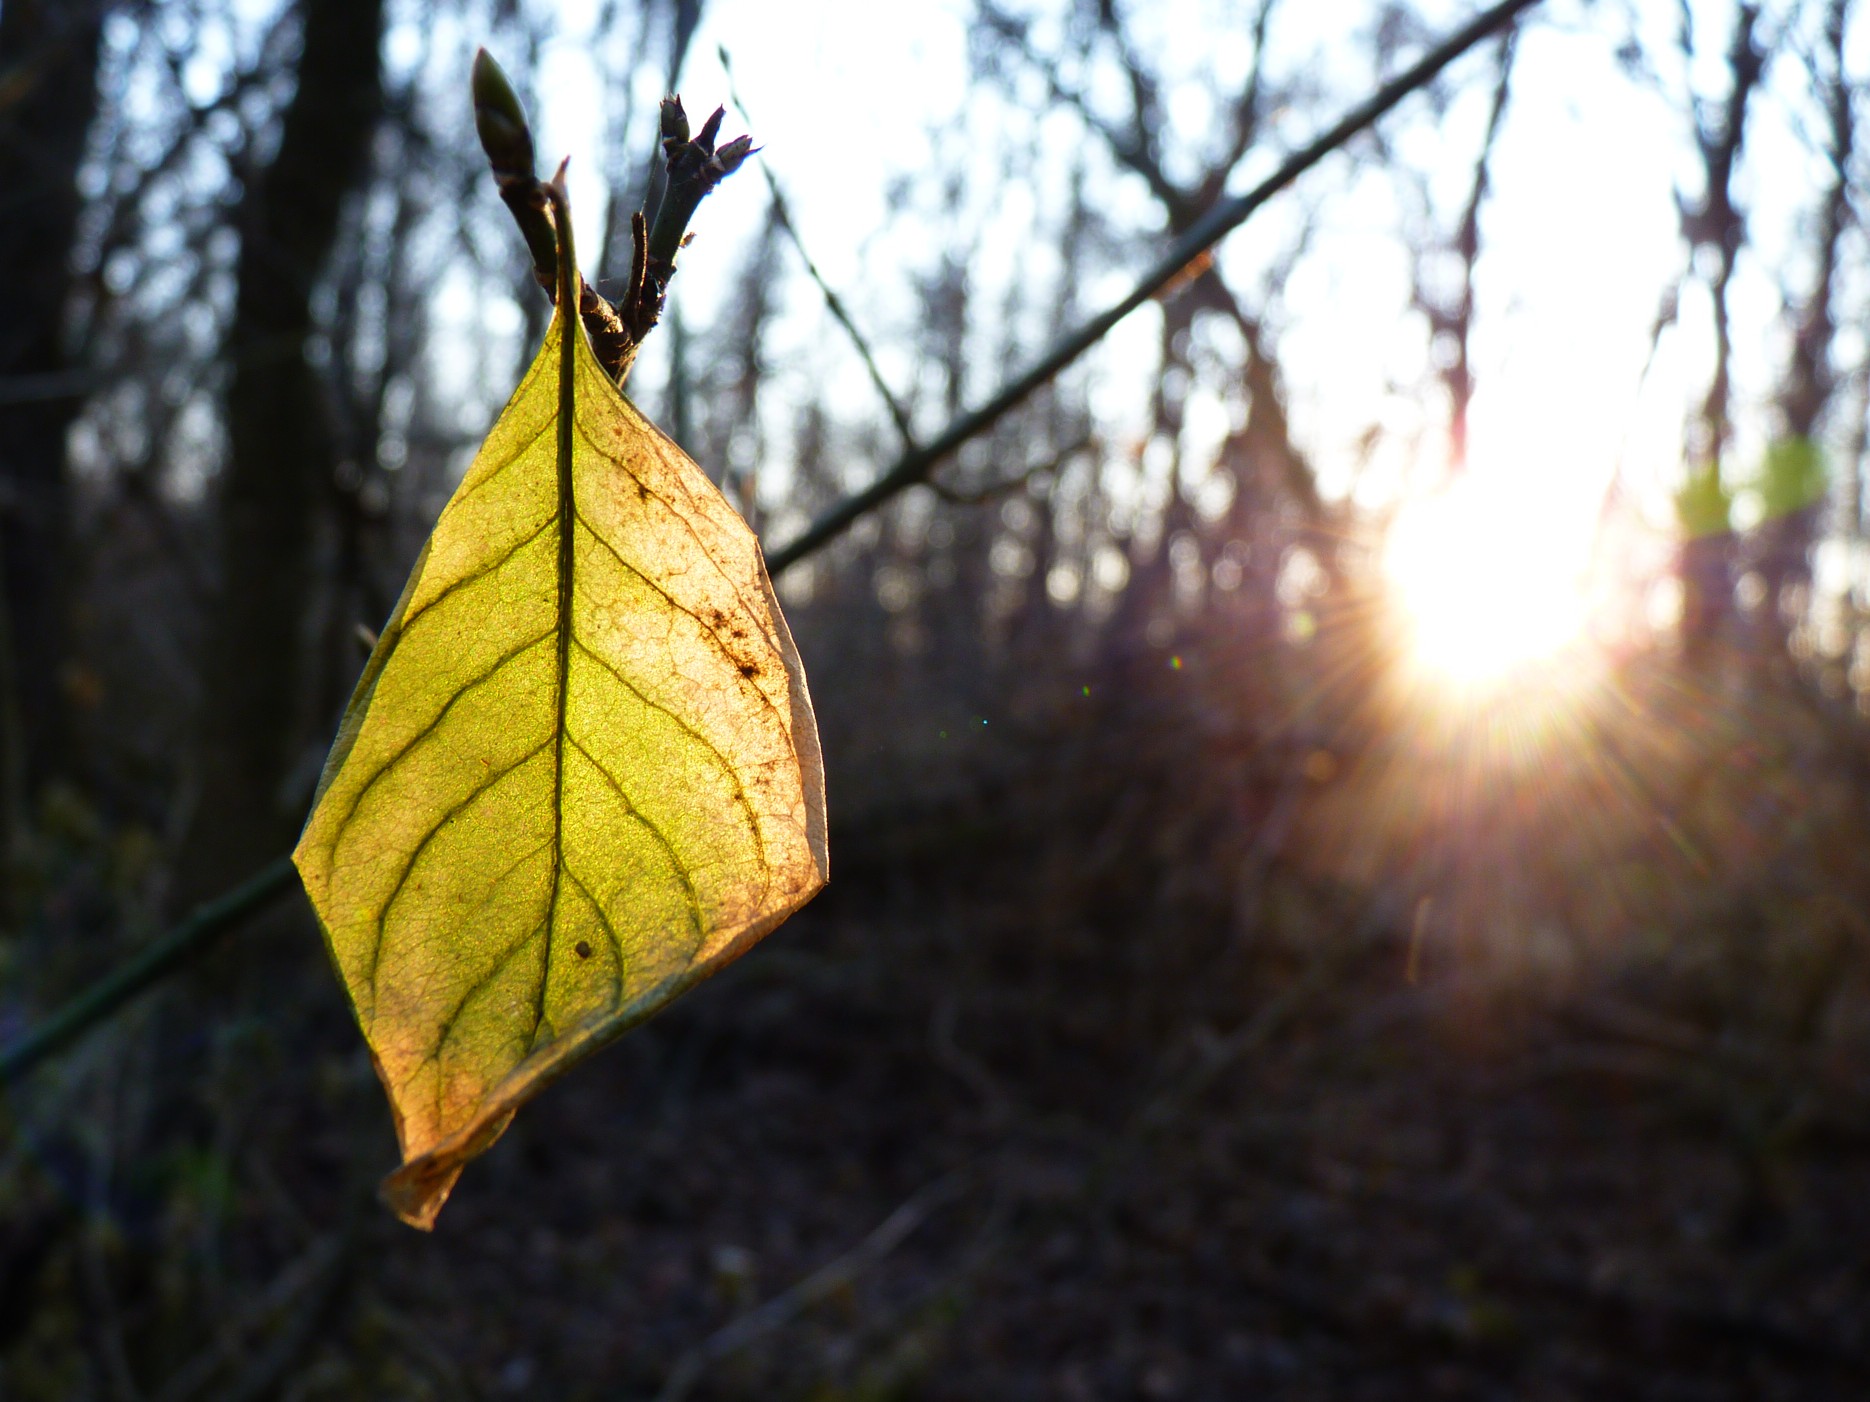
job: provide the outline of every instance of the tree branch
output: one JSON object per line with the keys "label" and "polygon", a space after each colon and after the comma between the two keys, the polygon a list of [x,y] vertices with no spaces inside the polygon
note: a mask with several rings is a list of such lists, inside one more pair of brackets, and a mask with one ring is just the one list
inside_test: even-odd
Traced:
{"label": "tree branch", "polygon": [[66,1005],[33,1032],[0,1053],[0,1086],[9,1084],[66,1047],[142,991],[206,951],[220,937],[295,884],[295,872],[289,857],[282,856],[224,895],[197,908],[186,920]]}
{"label": "tree branch", "polygon": [[1122,320],[1150,300],[1212,246],[1308,170],[1365,130],[1472,48],[1509,25],[1539,0],[1501,0],[1465,25],[1281,165],[1279,169],[1248,192],[1218,204],[1193,223],[1125,297],[1066,336],[1046,356],[980,407],[958,417],[930,443],[906,452],[876,480],[826,512],[800,536],[769,556],[769,567],[776,574],[827,544],[862,517],[908,488],[923,483],[940,460],[993,425],[1072,364]]}
{"label": "tree branch", "polygon": [[[885,379],[866,338],[858,327],[838,293],[831,287],[807,249],[792,217],[788,203],[769,162],[762,162],[760,168],[768,187],[774,216],[792,244],[808,274],[823,296],[828,310],[844,330],[865,367],[874,387],[882,398],[905,448],[912,448],[915,441],[912,424],[906,408]],[[752,121],[735,89],[729,52],[724,46],[717,46],[717,53],[729,80],[729,95],[747,120]]]}
{"label": "tree branch", "polygon": [[[830,510],[798,538],[770,556],[769,569],[774,576],[827,545],[854,522],[909,487],[924,483],[940,460],[992,426],[1078,358],[1114,326],[1180,276],[1185,268],[1301,175],[1393,109],[1474,46],[1507,26],[1539,0],[1501,0],[1449,37],[1290,159],[1252,191],[1217,205],[1193,225],[1123,299],[1067,336],[1051,353],[977,409],[957,417],[931,444],[907,451],[883,476]],[[216,939],[296,885],[290,857],[281,856],[225,895],[202,906],[173,931],[59,1010],[42,1026],[0,1054],[0,1085],[11,1083],[83,1035],[140,992],[206,951]],[[721,159],[709,188],[729,171],[725,158],[740,142],[712,151],[718,116],[692,145],[709,147],[702,161]],[[517,171],[520,149],[510,130],[495,128],[505,145],[499,157]],[[510,120],[510,112],[496,108],[496,115]],[[748,147],[732,163],[744,160]]]}
{"label": "tree branch", "polygon": [[[625,381],[643,340],[659,321],[679,250],[687,240],[687,227],[701,201],[754,151],[749,135],[715,146],[725,109],[717,109],[693,137],[679,96],[661,100],[660,125],[667,178],[653,214],[641,210],[632,217],[633,265],[622,297],[616,305],[604,298],[587,278],[582,284],[579,312],[598,359],[618,385]],[[558,281],[553,209],[547,184],[536,177],[534,144],[522,104],[499,64],[482,48],[476,56],[471,74],[476,128],[504,201],[513,215],[532,257],[534,278],[556,303]]]}

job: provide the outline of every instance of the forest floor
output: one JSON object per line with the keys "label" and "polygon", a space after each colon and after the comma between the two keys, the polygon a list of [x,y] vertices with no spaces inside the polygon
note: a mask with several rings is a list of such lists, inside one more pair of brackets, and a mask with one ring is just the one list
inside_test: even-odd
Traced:
{"label": "forest floor", "polygon": [[1862,1077],[1736,1052],[1725,1066],[1693,1028],[1638,1011],[1604,991],[1544,1006],[1524,989],[1472,987],[1450,971],[1409,984],[1407,940],[1386,932],[1270,988],[1230,1026],[1196,1022],[1145,1050],[1090,970],[1037,987],[1008,977],[956,988],[957,943],[1019,939],[1017,908],[994,917],[972,898],[930,902],[920,880],[903,884],[904,902],[858,880],[800,919],[776,944],[543,1100],[465,1182],[432,1239],[373,1224],[347,1326],[322,1347],[335,1382],[375,1332],[425,1341],[387,1349],[381,1395],[875,1399],[1850,1398],[1870,1395],[1870,1152]]}
{"label": "forest floor", "polygon": [[[1567,966],[1424,945],[1420,904],[1274,860],[1246,898],[1203,904],[1166,891],[1184,869],[1124,870],[1131,896],[1059,898],[1097,858],[1069,825],[1043,836],[989,805],[906,828],[838,833],[833,886],[754,953],[546,1093],[464,1177],[432,1236],[402,1228],[370,1197],[393,1161],[387,1113],[302,911],[283,915],[207,974],[166,998],[163,1018],[212,1002],[225,1016],[159,1073],[141,1069],[136,1021],[39,1088],[35,1124],[79,1127],[15,1136],[0,1206],[0,1397],[392,1399],[1098,1399],[1853,1399],[1870,1393],[1870,1069],[1858,1054],[1870,1014],[1857,960],[1775,963],[1754,922],[1688,934],[1722,949],[1718,978],[1668,975],[1664,956]],[[1816,989],[1790,1021],[1749,1015],[1764,985]],[[197,1099],[170,1112],[160,1087],[184,1073]]]}

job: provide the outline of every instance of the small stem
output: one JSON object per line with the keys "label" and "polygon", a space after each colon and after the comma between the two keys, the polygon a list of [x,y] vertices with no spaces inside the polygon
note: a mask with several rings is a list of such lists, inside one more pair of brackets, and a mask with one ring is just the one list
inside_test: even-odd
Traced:
{"label": "small stem", "polygon": [[0,1054],[0,1085],[8,1085],[72,1042],[147,987],[202,953],[219,937],[297,883],[291,858],[281,856],[226,894],[197,908],[186,920],[55,1013],[52,1018]]}
{"label": "small stem", "polygon": [[717,148],[715,144],[725,114],[723,108],[717,108],[691,139],[688,119],[679,97],[664,98],[661,108],[661,126],[667,178],[642,247],[643,275],[635,306],[626,309],[626,321],[639,340],[657,324],[679,251],[687,241],[687,227],[702,200],[724,179],[740,167],[754,150],[750,136],[743,135]]}
{"label": "small stem", "polygon": [[533,259],[535,280],[551,295],[556,289],[556,239],[545,186],[536,178],[534,146],[524,110],[503,70],[484,48],[476,52],[471,79],[476,127],[502,197],[512,213]]}
{"label": "small stem", "polygon": [[[619,386],[627,378],[640,345],[659,320],[679,250],[687,240],[687,227],[702,199],[753,152],[751,137],[743,136],[715,148],[724,111],[718,108],[693,138],[679,97],[668,97],[661,102],[660,125],[666,172],[658,183],[653,216],[638,212],[633,218],[633,268],[621,302],[613,306],[585,279],[579,294],[579,312],[600,363]],[[534,144],[524,109],[502,69],[483,48],[474,59],[472,82],[476,128],[502,197],[514,217],[531,255],[535,279],[556,304],[558,299],[557,208],[550,186],[536,176]]]}

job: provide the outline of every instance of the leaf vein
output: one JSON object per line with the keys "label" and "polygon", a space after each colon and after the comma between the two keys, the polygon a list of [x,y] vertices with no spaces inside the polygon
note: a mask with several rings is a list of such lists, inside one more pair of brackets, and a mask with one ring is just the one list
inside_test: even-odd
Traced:
{"label": "leaf vein", "polygon": [[567,865],[563,873],[584,897],[596,912],[614,955],[612,983],[612,1008],[621,1000],[622,994],[625,957],[621,941],[605,909],[590,889]]}
{"label": "leaf vein", "polygon": [[[703,541],[684,511],[636,472],[624,458],[601,446],[581,433],[587,448],[622,471],[647,499],[656,501],[689,536],[696,546],[700,557],[708,563],[733,593],[743,615],[748,618],[759,618],[762,612],[749,604],[739,581],[729,574],[716,557],[715,552]],[[762,626],[760,631],[763,639],[776,651],[780,650],[777,638]],[[599,535],[587,522],[582,522],[595,535]]]}
{"label": "leaf vein", "polygon": [[513,557],[535,541],[556,523],[558,515],[554,512],[526,537],[517,541],[502,554],[488,563],[450,582],[412,613],[406,613],[399,625],[399,635],[407,633],[414,623],[457,591],[492,574],[511,561]]}
{"label": "leaf vein", "polygon": [[733,764],[710,739],[669,707],[652,699],[635,686],[615,665],[595,652],[573,632],[572,641],[578,650],[602,668],[645,706],[665,716],[712,756],[732,785],[733,795],[745,813],[761,868],[761,900],[770,888],[770,868],[758,815]]}
{"label": "leaf vein", "polygon": [[[459,1019],[476,997],[487,989],[505,969],[515,955],[536,937],[543,928],[543,921],[533,925],[529,931],[500,954],[491,970],[468,988],[438,1026],[434,1048],[422,1058],[404,1081],[405,1087],[423,1066],[439,1060],[454,1032]],[[510,875],[551,845],[549,841],[538,845],[503,871],[490,888],[490,892],[497,889]]]}
{"label": "leaf vein", "polygon": [[513,465],[536,445],[545,435],[556,427],[556,415],[537,431],[514,449],[512,453],[465,493],[448,504],[450,508],[457,507],[489,486],[508,471]]}
{"label": "leaf vein", "polygon": [[643,583],[663,599],[671,608],[689,618],[712,640],[716,648],[730,665],[730,672],[739,686],[757,698],[780,724],[782,732],[789,732],[786,719],[766,692],[740,671],[741,661],[711,624],[675,599],[649,575],[625,559],[616,548],[585,519],[582,513],[577,513],[576,522],[611,555],[618,565]]}
{"label": "leaf vein", "polygon": [[439,727],[458,701],[472,691],[492,680],[511,662],[554,635],[555,629],[549,630],[502,655],[490,668],[460,686],[433,718],[407,740],[373,772],[353,797],[344,815],[335,825],[330,840],[331,849],[335,850],[364,800],[379,780],[385,777]]}
{"label": "leaf vein", "polygon": [[669,839],[637,806],[625,791],[618,780],[576,737],[568,733],[567,738],[574,748],[596,771],[624,806],[630,816],[646,829],[666,853],[677,876],[686,891],[698,938],[705,936],[705,921],[699,896],[687,868]]}
{"label": "leaf vein", "polygon": [[414,869],[429,845],[448,823],[494,787],[547,749],[553,741],[549,738],[509,764],[493,771],[470,793],[444,811],[408,855],[396,884],[378,912],[368,976],[374,1001],[377,991],[376,979],[388,920],[394,906],[401,896]]}
{"label": "leaf vein", "polygon": [[433,1051],[427,1054],[411,1073],[409,1081],[424,1067],[432,1062],[439,1066],[435,1084],[434,1115],[438,1123],[442,1117],[442,1101],[446,1086],[444,1077],[440,1072],[440,1062],[448,1041],[452,1036],[456,1022],[478,995],[485,991],[513,960],[519,954],[535,942],[538,936],[547,929],[548,922],[542,921],[506,950],[488,976],[465,994],[460,1003],[451,1015],[444,1034],[439,1038]]}

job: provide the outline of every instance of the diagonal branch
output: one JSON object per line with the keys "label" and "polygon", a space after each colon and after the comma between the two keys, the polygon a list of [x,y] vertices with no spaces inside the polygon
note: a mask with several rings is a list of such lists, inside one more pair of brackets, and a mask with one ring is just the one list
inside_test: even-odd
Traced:
{"label": "diagonal branch", "polygon": [[1125,297],[1069,334],[1035,365],[1008,383],[984,405],[957,418],[929,444],[908,451],[872,483],[830,509],[799,536],[769,556],[769,567],[776,574],[827,544],[861,518],[905,490],[925,482],[939,460],[987,430],[1076,361],[1122,321],[1182,274],[1183,270],[1295,180],[1380,119],[1476,45],[1507,27],[1539,0],[1501,0],[1462,27],[1281,165],[1272,175],[1244,194],[1218,203],[1190,227]]}
{"label": "diagonal branch", "polygon": [[[1509,25],[1539,0],[1501,0],[1461,28],[1284,163],[1278,171],[1246,194],[1219,204],[1197,221],[1126,297],[1067,336],[1052,352],[979,408],[958,417],[931,444],[909,450],[877,480],[833,508],[796,539],[768,558],[774,576],[827,545],[857,520],[910,487],[924,483],[943,458],[988,429],[1070,365],[1120,321],[1181,276],[1186,268],[1281,190],[1374,123],[1477,44]],[[139,993],[201,955],[219,938],[296,885],[290,857],[282,856],[224,895],[202,906],[167,935],[64,1006],[36,1030],[0,1053],[0,1086],[10,1083],[73,1043]],[[893,1245],[892,1232],[873,1233]]]}
{"label": "diagonal branch", "polygon": [[[906,449],[913,448],[915,440],[912,424],[906,408],[885,379],[869,344],[839,295],[831,286],[808,251],[791,215],[789,204],[769,163],[762,161],[760,168],[768,187],[774,217],[791,242],[808,274],[823,296],[828,310],[845,331],[889,413]],[[728,77],[730,98],[748,121],[752,120],[735,88],[730,55],[725,45],[717,46],[717,54]]]}

